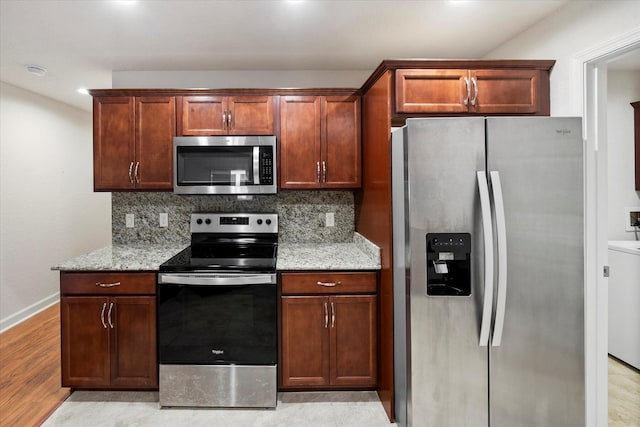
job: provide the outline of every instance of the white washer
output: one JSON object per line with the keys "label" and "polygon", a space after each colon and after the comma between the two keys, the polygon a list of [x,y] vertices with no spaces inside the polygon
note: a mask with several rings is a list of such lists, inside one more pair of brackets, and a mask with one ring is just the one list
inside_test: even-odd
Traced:
{"label": "white washer", "polygon": [[609,353],[619,359],[640,370],[640,241],[609,241],[609,263],[610,267],[609,290]]}

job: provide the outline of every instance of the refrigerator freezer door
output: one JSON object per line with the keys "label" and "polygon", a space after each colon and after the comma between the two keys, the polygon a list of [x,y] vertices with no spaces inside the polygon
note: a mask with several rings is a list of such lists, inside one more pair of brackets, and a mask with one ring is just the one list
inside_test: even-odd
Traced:
{"label": "refrigerator freezer door", "polygon": [[583,231],[583,144],[580,118],[530,118],[487,118],[487,147],[488,171],[499,171],[503,197],[507,240],[507,288],[504,327],[500,346],[490,348],[490,427],[526,426],[531,427],[564,426],[585,426],[584,382]]}
{"label": "refrigerator freezer door", "polygon": [[[488,347],[479,346],[480,322],[482,312],[484,261],[480,205],[476,172],[485,170],[484,118],[443,118],[439,119],[408,119],[404,136],[404,160],[406,164],[404,187],[404,213],[398,213],[394,204],[394,224],[405,223],[404,274],[394,275],[395,296],[405,294],[404,304],[407,327],[406,346],[406,419],[409,426],[465,426],[484,427],[488,425]],[[426,233],[469,233],[471,237],[471,296],[427,296]],[[402,408],[398,408],[398,419],[403,419]]]}

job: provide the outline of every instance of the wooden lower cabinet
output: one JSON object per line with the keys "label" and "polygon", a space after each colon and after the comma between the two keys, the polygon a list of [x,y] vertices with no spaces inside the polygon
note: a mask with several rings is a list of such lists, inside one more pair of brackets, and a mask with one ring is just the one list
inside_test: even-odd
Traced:
{"label": "wooden lower cabinet", "polygon": [[[326,294],[328,288],[321,288],[325,295],[284,295],[287,291],[285,285],[281,302],[281,338],[280,385],[282,389],[308,389],[319,388],[326,389],[363,388],[376,386],[377,382],[377,298],[375,294],[357,295]],[[323,275],[317,275],[317,282],[326,283],[341,283],[334,273],[332,281],[323,280]],[[283,274],[283,281],[296,281],[296,273],[289,275]],[[297,287],[308,278],[314,276],[302,274],[299,278]],[[365,280],[373,280],[373,290],[375,288],[376,273],[371,273]],[[340,292],[339,288],[333,292]]]}
{"label": "wooden lower cabinet", "polygon": [[[156,297],[152,295],[123,295],[119,292],[127,292],[126,287],[115,290],[100,287],[100,285],[118,283],[122,286],[127,284],[110,280],[90,282],[101,275],[78,273],[61,273],[61,341],[62,387],[101,389],[157,389],[158,379],[156,324]],[[84,279],[88,280],[86,289],[78,289],[78,283]],[[155,289],[155,274],[145,276],[152,281]],[[141,278],[134,275],[133,283]],[[99,295],[100,290],[111,293]],[[84,292],[84,295],[65,292]],[[119,277],[126,278],[127,274],[120,274]],[[87,285],[95,286],[95,290]]]}

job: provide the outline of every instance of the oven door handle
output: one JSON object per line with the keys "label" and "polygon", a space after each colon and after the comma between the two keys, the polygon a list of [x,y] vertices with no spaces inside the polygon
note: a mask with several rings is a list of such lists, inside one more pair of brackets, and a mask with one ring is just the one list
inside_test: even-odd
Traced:
{"label": "oven door handle", "polygon": [[276,274],[253,274],[249,275],[233,274],[214,274],[202,273],[194,274],[169,273],[158,275],[158,284],[165,284],[187,285],[206,286],[241,286],[263,284],[276,284]]}

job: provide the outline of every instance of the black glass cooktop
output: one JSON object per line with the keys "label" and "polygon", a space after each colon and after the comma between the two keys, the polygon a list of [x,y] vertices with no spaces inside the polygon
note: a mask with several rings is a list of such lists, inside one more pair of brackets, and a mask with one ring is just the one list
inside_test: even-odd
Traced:
{"label": "black glass cooktop", "polygon": [[190,246],[159,266],[159,272],[201,271],[244,272],[248,271],[274,273],[276,269],[276,256],[277,244],[257,244],[241,244],[209,246]]}

